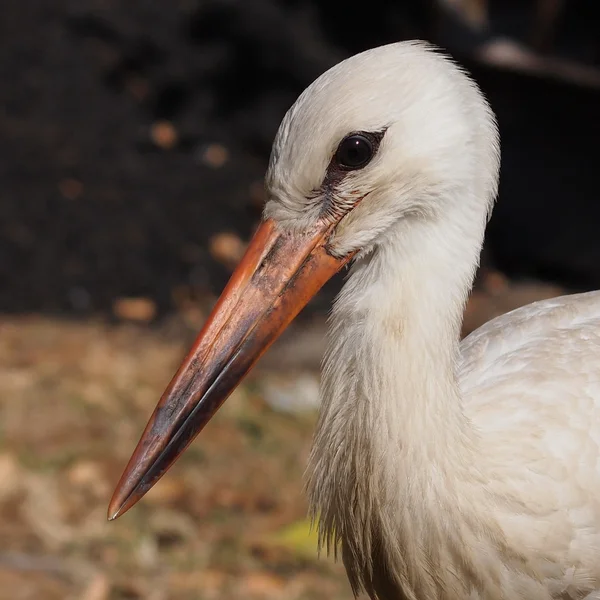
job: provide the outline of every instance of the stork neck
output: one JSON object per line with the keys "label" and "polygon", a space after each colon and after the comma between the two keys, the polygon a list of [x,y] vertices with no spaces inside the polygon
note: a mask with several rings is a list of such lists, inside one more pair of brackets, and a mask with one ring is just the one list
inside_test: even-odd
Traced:
{"label": "stork neck", "polygon": [[[417,222],[400,226],[373,252],[355,263],[332,313],[330,345],[323,371],[323,401],[310,461],[308,487],[313,514],[318,514],[321,543],[342,542],[349,577],[356,590],[365,584],[378,548],[398,548],[433,531],[444,531],[446,520],[437,527],[433,522],[438,515],[448,515],[460,505],[467,507],[478,491],[477,478],[483,470],[478,449],[479,440],[469,419],[465,415],[454,369],[459,355],[460,330],[465,302],[472,283],[482,241],[485,217],[479,226],[463,231],[459,225],[439,230],[437,223]],[[398,555],[384,560],[390,565],[405,564],[405,573],[409,573],[411,556]],[[414,518],[417,514],[427,519],[421,523]],[[428,541],[433,549],[439,541]]]}
{"label": "stork neck", "polygon": [[[462,404],[455,374],[459,352],[460,332],[466,300],[472,284],[483,236],[483,229],[464,231],[458,226],[441,231],[439,222],[401,223],[375,251],[355,264],[333,310],[330,349],[325,363],[324,388],[325,419],[328,403],[352,402],[356,410],[373,411],[373,416],[386,415],[398,428],[388,433],[396,442],[416,452],[418,439],[426,439],[426,431],[436,436],[436,446],[445,454],[444,441],[455,446],[457,437],[468,432],[469,425],[462,414]],[[381,436],[380,430],[362,433]],[[339,395],[340,383],[345,395]]]}

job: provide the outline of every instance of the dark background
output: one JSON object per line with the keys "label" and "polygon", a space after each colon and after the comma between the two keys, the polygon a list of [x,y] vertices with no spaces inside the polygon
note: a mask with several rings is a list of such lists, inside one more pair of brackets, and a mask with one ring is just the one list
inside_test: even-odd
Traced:
{"label": "dark background", "polygon": [[[0,10],[0,310],[6,312],[43,312],[73,315],[110,314],[118,297],[145,297],[161,316],[177,307],[177,297],[218,293],[230,271],[210,254],[210,237],[227,230],[246,240],[259,217],[262,199],[260,187],[272,140],[282,116],[303,88],[332,64],[349,55],[372,46],[401,39],[425,38],[444,46],[473,72],[499,117],[502,140],[502,179],[500,200],[488,230],[484,261],[513,278],[540,278],[579,290],[600,286],[600,243],[596,232],[600,218],[596,176],[600,155],[600,35],[600,6],[595,0],[530,2],[473,0],[463,3],[468,9],[450,10],[445,2],[407,0],[342,3],[312,0],[193,1],[115,0],[8,0]],[[481,59],[486,45],[504,37],[519,43],[543,65],[558,63],[558,74],[522,68],[520,59],[499,67]],[[217,148],[217,161],[206,160]],[[485,10],[484,20],[471,16]]]}

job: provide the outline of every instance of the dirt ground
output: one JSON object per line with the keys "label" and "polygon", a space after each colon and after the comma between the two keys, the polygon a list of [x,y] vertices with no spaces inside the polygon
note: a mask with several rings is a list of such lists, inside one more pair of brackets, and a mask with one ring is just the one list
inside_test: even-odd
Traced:
{"label": "dirt ground", "polygon": [[[265,401],[264,384],[276,371],[280,380],[304,381],[298,374],[315,373],[322,348],[324,319],[292,331],[235,393],[177,465],[140,504],[116,522],[106,522],[106,508],[111,492],[153,407],[178,364],[190,340],[193,328],[171,323],[156,327],[127,323],[110,325],[102,321],[69,321],[36,316],[0,317],[0,600],[184,600],[225,599],[338,600],[352,598],[342,567],[326,557],[316,557],[314,536],[309,530],[301,481],[315,418],[314,409],[293,413],[276,411]],[[465,331],[508,309],[562,291],[551,287],[510,285],[499,273],[483,276],[466,312]]]}
{"label": "dirt ground", "polygon": [[125,325],[109,327],[101,323],[71,323],[32,317],[0,321],[0,432],[0,599],[76,599],[84,600],[222,598],[344,598],[350,595],[340,567],[327,560],[318,561],[308,546],[306,529],[292,527],[306,515],[301,482],[314,416],[293,417],[271,411],[253,389],[252,381],[238,390],[207,429],[200,444],[195,444],[172,472],[138,507],[116,522],[108,523],[105,515],[108,498],[152,408],[184,352],[185,346],[162,332]]}

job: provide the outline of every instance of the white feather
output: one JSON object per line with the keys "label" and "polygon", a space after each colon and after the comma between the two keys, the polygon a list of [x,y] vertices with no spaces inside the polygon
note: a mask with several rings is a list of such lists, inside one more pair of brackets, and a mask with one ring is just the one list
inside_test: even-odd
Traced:
{"label": "white feather", "polygon": [[320,186],[337,143],[350,131],[387,129],[379,152],[372,164],[344,179],[340,194],[365,197],[337,226],[331,249],[337,255],[360,250],[332,313],[330,346],[323,369],[323,404],[309,466],[308,491],[323,545],[340,548],[352,586],[382,600],[408,599],[535,600],[598,598],[600,586],[600,292],[537,303],[494,320],[459,343],[464,304],[471,287],[498,182],[499,156],[498,136],[492,112],[474,83],[453,63],[425,43],[391,44],[353,57],[324,74],[304,92],[285,117],[276,140],[267,179],[269,198],[265,212],[283,227],[300,230],[312,226],[319,217],[319,200],[311,193]]}

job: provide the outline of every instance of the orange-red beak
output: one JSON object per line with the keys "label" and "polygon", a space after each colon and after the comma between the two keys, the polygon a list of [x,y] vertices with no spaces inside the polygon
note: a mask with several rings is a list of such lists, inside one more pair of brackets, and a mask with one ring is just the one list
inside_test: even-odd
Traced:
{"label": "orange-red beak", "polygon": [[324,284],[349,261],[352,255],[337,258],[328,253],[328,242],[335,223],[322,223],[309,233],[282,232],[271,219],[262,223],[188,355],[162,396],[119,482],[109,505],[108,516],[111,520],[126,512],[155,484],[193,440],[264,352]]}

